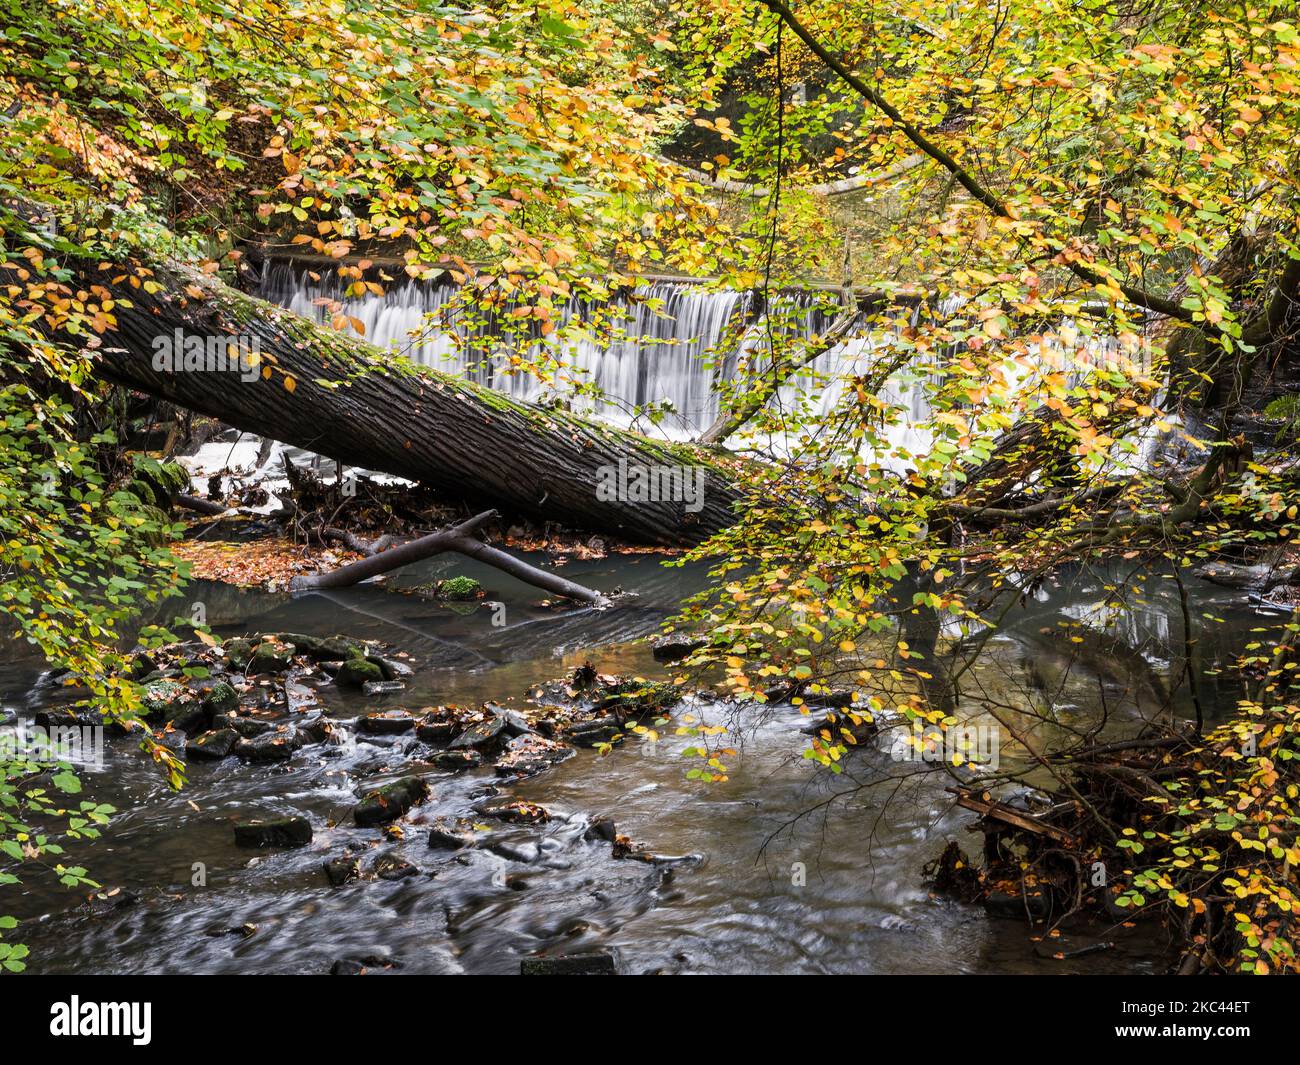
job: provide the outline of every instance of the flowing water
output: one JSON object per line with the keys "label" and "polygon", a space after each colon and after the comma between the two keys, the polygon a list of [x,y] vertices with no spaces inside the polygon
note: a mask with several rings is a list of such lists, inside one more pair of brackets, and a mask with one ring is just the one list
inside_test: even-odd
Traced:
{"label": "flowing water", "polygon": [[[564,574],[599,589],[633,589],[638,596],[606,612],[538,604],[536,592],[465,560],[438,559],[410,569],[387,588],[366,586],[300,598],[198,583],[165,616],[187,615],[199,600],[214,631],[224,636],[273,631],[341,634],[388,643],[420,665],[402,695],[372,699],[324,684],[312,694],[341,727],[342,743],[302,748],[283,766],[195,763],[183,793],[169,792],[152,764],[126,739],[109,739],[103,761],[81,767],[86,793],[122,810],[101,840],[71,850],[102,884],[123,889],[93,914],[69,910],[76,898],[47,875],[26,870],[24,886],[6,889],[5,909],[21,917],[36,971],[191,972],[325,972],[345,957],[404,972],[517,972],[524,956],[612,950],[623,972],[1043,972],[1158,971],[1161,945],[1141,930],[1106,952],[1066,961],[1051,958],[1064,944],[1036,945],[1023,923],[929,896],[920,869],[954,837],[973,850],[969,813],[954,810],[944,774],[900,761],[888,739],[854,752],[836,777],[803,759],[805,716],[788,704],[747,712],[696,694],[674,711],[727,727],[738,755],[725,782],[705,785],[687,779],[689,739],[669,733],[653,743],[634,737],[605,756],[587,750],[534,779],[503,787],[489,768],[455,775],[428,763],[429,751],[411,737],[366,739],[349,723],[376,708],[525,700],[531,688],[591,660],[602,672],[665,676],[642,642],[705,577],[700,569],[663,567],[650,555],[566,563]],[[1108,730],[1130,732],[1162,706],[1171,679],[1183,676],[1181,614],[1167,582],[1155,574],[1124,611],[1114,605],[1115,574],[1079,573],[1027,595],[963,681],[962,713],[977,721],[990,708],[1037,711],[1032,736],[1051,740],[1106,719]],[[717,414],[716,384],[734,371],[734,355],[720,354],[724,332],[750,317],[749,295],[658,282],[618,297],[627,336],[601,344],[569,338],[564,356],[612,397],[592,406],[603,417],[626,420],[626,405],[667,401],[676,413],[661,427],[678,436],[696,433]],[[532,400],[541,386],[485,357],[492,331],[457,325],[409,337],[455,295],[451,287],[404,284],[385,295],[346,302],[372,341]],[[1193,665],[1202,705],[1224,713],[1238,695],[1228,664],[1251,628],[1283,620],[1214,587],[1194,582],[1197,607],[1221,617],[1198,633]],[[427,847],[427,824],[436,818],[469,816],[496,789],[546,805],[555,816],[544,827],[495,828],[503,847],[451,853]],[[351,825],[350,811],[360,792],[410,772],[426,777],[434,795],[408,817],[401,841]],[[23,721],[68,695],[16,647],[0,670],[0,700]],[[294,814],[311,819],[315,839],[303,849],[255,854],[234,847],[233,822]],[[394,590],[453,572],[479,577],[505,611],[485,605],[457,610]],[[413,876],[329,886],[322,863],[344,853],[402,858],[417,870]],[[300,312],[319,315],[338,290],[278,266],[269,273],[265,294]],[[818,384],[815,370],[870,360],[875,341],[860,340],[829,353],[781,397],[826,408],[835,392]],[[911,424],[928,413],[923,380],[903,373],[891,379],[885,395],[905,413],[892,444],[925,446]],[[609,844],[585,839],[585,828],[603,815],[662,860],[614,859]],[[194,464],[205,475],[229,465],[231,444],[213,444]],[[810,299],[791,328],[811,337],[827,325]],[[1003,758],[1026,756],[1007,744]]]}
{"label": "flowing water", "polygon": [[[509,307],[488,316],[463,305],[461,288],[451,283],[396,282],[384,294],[344,298],[338,279],[282,262],[268,266],[262,294],[292,311],[324,321],[338,306],[369,341],[427,366],[472,380],[530,402],[558,400],[606,421],[670,439],[695,439],[718,418],[721,386],[734,381],[741,359],[755,369],[767,364],[772,333],[780,337],[786,359],[801,363],[801,346],[817,340],[830,327],[838,309],[824,291],[786,290],[771,294],[762,316],[756,294],[673,280],[647,281],[598,305],[574,298],[559,308],[557,328],[550,338],[508,330]],[[768,402],[807,427],[835,410],[849,381],[881,375],[881,362],[894,362],[903,327],[918,324],[922,310],[918,307],[882,324],[863,311],[849,338],[828,349],[791,377]],[[902,472],[931,446],[932,389],[945,379],[925,359],[910,357],[884,375],[872,391],[883,404],[879,444],[863,448],[887,468]],[[1063,319],[1052,342],[1029,341],[1030,361],[1009,356],[991,372],[1013,384],[1039,372],[1062,371],[1077,380],[1099,367],[1127,372],[1146,367],[1147,349],[1127,353],[1115,341],[1081,335],[1073,320]],[[509,357],[520,353],[546,367],[551,381],[514,367]],[[785,433],[754,442],[781,455],[789,451]],[[1138,442],[1138,455],[1149,456],[1160,441],[1144,438]],[[940,319],[960,311],[958,305],[943,304],[936,310]],[[950,359],[954,351],[943,348],[928,358]]]}
{"label": "flowing water", "polygon": [[[72,850],[98,880],[139,898],[98,916],[67,912],[77,896],[29,869],[23,888],[6,888],[6,908],[22,917],[36,972],[327,972],[338,958],[367,958],[402,972],[518,972],[521,956],[612,950],[623,972],[1065,972],[1158,971],[1163,959],[1150,933],[1119,937],[1117,949],[1069,961],[1051,960],[1020,921],[990,918],[981,909],[929,897],[920,870],[952,837],[977,850],[965,828],[974,815],[953,809],[941,772],[900,773],[886,746],[851,754],[844,775],[836,778],[801,759],[803,717],[790,705],[736,717],[724,707],[692,696],[682,710],[731,726],[739,757],[726,783],[703,785],[686,779],[685,738],[630,739],[604,757],[590,750],[505,792],[542,803],[558,816],[542,828],[506,828],[503,836],[523,847],[524,861],[477,849],[456,854],[427,847],[425,825],[437,815],[462,816],[498,783],[490,768],[455,775],[432,768],[413,738],[368,742],[346,727],[343,743],[301,749],[283,766],[246,765],[234,759],[192,766],[186,790],[173,794],[129,740],[109,739],[103,765],[82,771],[86,792],[123,810],[99,841]],[[341,724],[378,707],[523,699],[530,687],[591,660],[601,671],[663,674],[637,639],[655,630],[680,597],[699,587],[704,574],[637,556],[569,563],[564,574],[601,589],[636,589],[639,597],[609,612],[541,605],[533,591],[465,561],[434,560],[401,577],[402,586],[459,571],[481,579],[505,613],[486,605],[457,609],[372,586],[297,598],[196,583],[172,614],[202,600],[215,632],[306,631],[381,640],[409,652],[419,667],[402,696],[367,698],[325,685],[315,694]],[[992,641],[966,690],[970,714],[990,705],[1050,706],[1050,729],[1084,726],[1102,714],[1126,731],[1154,711],[1150,689],[1180,670],[1181,621],[1169,582],[1154,576],[1130,612],[1116,615],[1107,586],[1114,575],[1081,573],[1035,593]],[[410,815],[402,842],[350,825],[358,792],[411,771],[427,778],[434,796]],[[1231,594],[1197,583],[1195,605],[1224,619],[1199,634],[1197,671],[1226,665],[1248,629],[1283,619],[1234,604]],[[260,853],[234,847],[232,822],[289,813],[310,818],[316,838],[303,849]],[[365,862],[390,851],[417,867],[413,877],[329,886],[321,864],[351,846],[365,846]],[[0,672],[0,697],[23,718],[63,696],[34,663],[11,656]],[[614,860],[609,844],[582,838],[589,820],[602,814],[667,862]],[[1082,619],[1089,633],[1122,637],[1131,657],[1103,649],[1079,654],[1054,626]],[[1208,706],[1226,709],[1237,694],[1228,671],[1200,692]]]}

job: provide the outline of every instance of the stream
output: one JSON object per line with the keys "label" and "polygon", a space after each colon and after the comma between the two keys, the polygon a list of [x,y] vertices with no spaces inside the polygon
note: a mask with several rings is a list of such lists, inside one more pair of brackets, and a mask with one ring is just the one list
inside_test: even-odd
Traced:
{"label": "stream", "polygon": [[[109,738],[102,765],[81,767],[85,793],[122,810],[99,840],[70,850],[102,885],[124,889],[90,914],[50,875],[31,871],[7,893],[35,972],[184,973],[326,973],[341,959],[363,959],[369,971],[519,973],[521,957],[610,951],[621,972],[1097,973],[1162,971],[1161,939],[1145,929],[1115,937],[1115,949],[1063,961],[1032,939],[1027,924],[929,895],[920,870],[953,837],[976,854],[979,839],[964,830],[976,816],[953,808],[943,773],[920,772],[884,789],[864,786],[897,768],[887,749],[856,750],[839,778],[803,759],[805,717],[788,705],[742,715],[729,741],[740,750],[726,782],[706,784],[686,779],[688,739],[668,733],[655,743],[633,736],[604,756],[590,749],[521,784],[501,785],[490,767],[454,774],[421,761],[422,745],[410,736],[365,737],[347,727],[340,743],[305,748],[277,767],[228,760],[191,764],[187,787],[175,794],[130,740]],[[589,659],[601,672],[668,676],[639,638],[654,632],[680,599],[701,586],[705,573],[642,555],[570,562],[559,571],[600,590],[635,589],[638,597],[611,611],[540,605],[535,591],[465,560],[432,559],[393,581],[393,589],[458,572],[481,579],[493,602],[457,608],[371,586],[297,597],[197,582],[168,607],[168,618],[201,601],[217,635],[280,631],[349,635],[406,650],[417,668],[401,694],[370,698],[325,684],[316,692],[331,718],[345,723],[378,708],[521,701],[533,685],[564,675]],[[1030,597],[990,642],[967,689],[970,703],[1046,700],[1062,728],[1106,716],[1116,729],[1131,731],[1145,712],[1144,688],[1180,671],[1181,621],[1169,582],[1153,574],[1131,611],[1117,616],[1106,604],[1115,573],[1076,572]],[[1228,665],[1251,629],[1285,622],[1285,613],[1190,580],[1197,611],[1215,614],[1196,644],[1202,703],[1222,715],[1238,694]],[[439,815],[459,816],[495,789],[542,804],[555,816],[543,826],[495,826],[516,858],[479,848],[458,852],[431,849],[426,826]],[[360,791],[406,774],[424,776],[433,796],[407,816],[401,841],[352,825],[349,813]],[[0,670],[0,699],[23,718],[66,697],[17,646]],[[234,846],[233,822],[294,813],[312,821],[313,843],[295,850],[252,852]],[[321,866],[351,845],[367,860],[389,852],[416,868],[413,875],[330,886]],[[1119,636],[1139,653],[1128,659],[1079,651],[1051,625],[1064,616]],[[584,836],[599,815],[666,861],[614,859],[609,843]],[[708,721],[736,724],[722,706],[692,696],[685,707]]]}

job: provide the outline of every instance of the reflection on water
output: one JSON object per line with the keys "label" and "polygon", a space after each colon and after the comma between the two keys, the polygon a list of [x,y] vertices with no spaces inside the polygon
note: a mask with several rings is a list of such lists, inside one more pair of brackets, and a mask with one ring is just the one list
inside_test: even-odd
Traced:
{"label": "reflection on water", "polygon": [[[1117,950],[1065,962],[1042,957],[1023,925],[927,895],[919,870],[951,837],[974,849],[965,827],[974,815],[953,810],[942,773],[901,773],[884,743],[853,755],[839,778],[814,769],[800,757],[806,718],[788,706],[749,716],[731,739],[741,752],[727,782],[704,786],[685,779],[687,738],[668,735],[653,744],[633,738],[604,757],[588,750],[512,790],[558,815],[546,826],[508,828],[493,838],[512,846],[455,853],[428,848],[426,825],[440,814],[462,816],[496,784],[490,768],[456,776],[415,761],[423,749],[410,737],[361,739],[303,749],[280,768],[227,761],[193,765],[185,792],[173,795],[128,741],[111,740],[104,769],[83,774],[86,792],[123,810],[101,840],[74,854],[101,882],[140,896],[105,916],[66,915],[72,896],[34,873],[23,887],[6,889],[5,910],[30,920],[21,933],[33,949],[33,971],[194,972],[325,972],[341,957],[388,960],[405,972],[517,972],[522,955],[613,949],[624,971],[977,972],[1157,971],[1162,962],[1151,940],[1125,939]],[[564,574],[604,590],[635,589],[639,596],[615,611],[541,605],[536,591],[463,560],[436,559],[401,579],[408,586],[456,571],[480,578],[504,611],[482,604],[458,610],[411,596],[365,587],[295,598],[196,583],[173,614],[200,600],[215,631],[337,632],[384,641],[410,652],[421,667],[402,696],[369,699],[324,686],[319,693],[331,716],[344,721],[378,707],[506,700],[589,659],[604,672],[662,673],[636,639],[656,629],[678,599],[701,585],[702,570],[666,568],[642,556],[571,563]],[[963,681],[963,713],[1030,705],[1050,710],[1049,730],[1082,732],[1104,715],[1110,728],[1132,729],[1180,671],[1181,618],[1169,581],[1153,575],[1129,615],[1116,613],[1110,574],[1081,573],[1028,595]],[[1202,700],[1223,710],[1236,696],[1229,673],[1214,677],[1248,628],[1281,620],[1235,608],[1224,590],[1197,585],[1197,607],[1222,618],[1196,634]],[[427,776],[434,797],[412,814],[400,842],[351,826],[349,812],[360,789],[411,771]],[[266,814],[308,816],[316,831],[310,848],[254,855],[233,846],[232,822]],[[361,842],[363,866],[389,853],[416,866],[416,876],[329,886],[321,863]],[[14,657],[0,673],[4,703],[26,716],[56,697],[31,662]],[[596,816],[613,816],[620,830],[660,855],[698,858],[658,864],[613,859],[608,843],[583,838]],[[689,709],[711,722],[735,719],[726,706],[692,698]]]}

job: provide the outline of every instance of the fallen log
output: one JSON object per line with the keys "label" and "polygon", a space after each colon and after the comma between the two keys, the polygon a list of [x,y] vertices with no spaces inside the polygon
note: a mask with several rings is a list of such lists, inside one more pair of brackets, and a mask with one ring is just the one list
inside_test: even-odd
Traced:
{"label": "fallen log", "polygon": [[216,502],[186,494],[176,495],[175,501],[176,505],[184,509],[210,516],[225,514],[230,508]]}
{"label": "fallen log", "polygon": [[[347,465],[384,471],[419,481],[447,495],[522,516],[612,534],[632,542],[669,545],[697,544],[733,522],[740,497],[736,461],[699,447],[659,442],[564,411],[523,403],[460,378],[420,366],[233,289],[214,277],[175,264],[155,270],[147,285],[131,286],[138,278],[127,267],[83,263],[74,275],[72,291],[108,293],[116,326],[103,335],[98,352],[99,372],[107,379],[216,418],[239,429],[316,451]],[[208,345],[192,367],[183,348],[197,337]],[[702,476],[702,493],[663,490],[664,485],[682,484]],[[228,347],[228,364],[214,358],[214,345]],[[629,470],[645,491],[627,492]],[[52,337],[67,341],[47,322]]]}
{"label": "fallen log", "polygon": [[450,551],[471,557],[499,569],[520,580],[558,595],[604,608],[610,604],[610,600],[598,592],[528,564],[475,538],[474,533],[498,514],[490,509],[457,525],[374,554],[330,572],[296,577],[290,583],[291,591],[297,592],[348,587],[374,576]]}
{"label": "fallen log", "polygon": [[1216,561],[1203,564],[1192,571],[1194,575],[1204,580],[1226,587],[1250,591],[1267,592],[1284,585],[1300,583],[1300,567],[1281,567],[1268,563],[1253,565],[1240,564],[1224,561]]}
{"label": "fallen log", "polygon": [[1001,802],[981,798],[964,789],[958,788],[945,789],[955,795],[957,805],[980,814],[987,819],[994,820],[1031,833],[1048,837],[1066,846],[1074,845],[1074,837],[1061,828],[1042,822],[1032,815]]}

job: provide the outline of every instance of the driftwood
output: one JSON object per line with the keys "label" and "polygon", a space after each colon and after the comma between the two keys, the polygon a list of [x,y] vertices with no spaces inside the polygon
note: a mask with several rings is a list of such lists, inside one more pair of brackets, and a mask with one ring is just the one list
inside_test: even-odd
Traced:
{"label": "driftwood", "polygon": [[1045,823],[1030,814],[1003,803],[979,798],[964,789],[950,788],[950,792],[956,795],[956,805],[980,814],[986,818],[1002,822],[1016,828],[1053,839],[1068,847],[1074,845],[1074,837],[1062,829]]}
{"label": "driftwood", "polygon": [[175,504],[182,508],[206,515],[212,516],[224,514],[231,509],[217,502],[186,494],[180,494],[175,497]]}
{"label": "driftwood", "polygon": [[[531,565],[476,538],[474,534],[485,524],[498,515],[489,509],[457,525],[382,551],[377,551],[358,561],[326,573],[296,577],[289,586],[294,592],[348,587],[367,579],[448,551],[459,553],[492,566],[520,580],[557,595],[601,607],[610,606],[610,600],[603,594]],[[365,544],[359,550],[367,551]]]}

